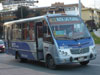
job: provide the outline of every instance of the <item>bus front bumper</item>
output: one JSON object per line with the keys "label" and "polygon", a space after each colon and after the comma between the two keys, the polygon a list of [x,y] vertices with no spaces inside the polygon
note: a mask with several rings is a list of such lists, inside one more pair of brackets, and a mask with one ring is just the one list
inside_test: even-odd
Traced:
{"label": "bus front bumper", "polygon": [[56,57],[55,60],[56,65],[62,65],[60,64],[64,65],[62,64],[73,63],[77,63],[81,62],[88,61],[92,60],[96,58],[96,53],[87,53],[89,54],[80,55],[76,55],[64,57]]}

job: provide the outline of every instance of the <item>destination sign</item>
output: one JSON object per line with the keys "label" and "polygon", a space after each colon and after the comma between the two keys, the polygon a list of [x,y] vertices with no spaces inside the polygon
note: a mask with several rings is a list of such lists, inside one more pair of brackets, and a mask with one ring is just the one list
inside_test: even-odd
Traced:
{"label": "destination sign", "polygon": [[79,21],[79,18],[77,17],[51,17],[53,18],[49,18],[49,22],[52,22],[50,23],[55,22],[66,22],[69,21],[67,22],[74,21]]}

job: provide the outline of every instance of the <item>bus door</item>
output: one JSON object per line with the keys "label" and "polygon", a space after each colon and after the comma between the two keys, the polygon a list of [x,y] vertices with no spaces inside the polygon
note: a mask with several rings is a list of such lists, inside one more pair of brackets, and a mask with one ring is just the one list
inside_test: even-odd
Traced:
{"label": "bus door", "polygon": [[37,22],[36,25],[36,42],[37,54],[37,59],[39,60],[43,60],[44,59],[43,48],[43,29],[42,22]]}

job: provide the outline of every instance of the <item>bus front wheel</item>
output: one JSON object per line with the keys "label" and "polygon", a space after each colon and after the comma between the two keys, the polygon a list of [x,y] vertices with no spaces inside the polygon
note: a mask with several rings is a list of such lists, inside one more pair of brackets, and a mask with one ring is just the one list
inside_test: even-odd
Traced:
{"label": "bus front wheel", "polygon": [[80,62],[81,65],[86,65],[90,62],[88,61],[83,61],[85,62]]}
{"label": "bus front wheel", "polygon": [[51,58],[53,57],[49,55],[48,57],[47,55],[46,63],[47,67],[51,69],[56,69],[56,65],[53,58]]}

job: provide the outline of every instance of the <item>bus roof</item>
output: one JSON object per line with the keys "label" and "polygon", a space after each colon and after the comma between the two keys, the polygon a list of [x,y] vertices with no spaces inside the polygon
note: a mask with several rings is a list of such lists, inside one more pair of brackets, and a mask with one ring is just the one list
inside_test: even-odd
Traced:
{"label": "bus roof", "polygon": [[18,23],[26,21],[36,20],[42,18],[50,17],[63,16],[76,16],[74,15],[61,14],[48,14],[46,15],[40,16],[28,18],[16,20],[3,23],[5,24],[3,25],[10,25],[16,23]]}
{"label": "bus roof", "polygon": [[22,19],[12,21],[6,22],[3,24],[6,25],[16,23],[20,23],[21,22],[33,20],[41,18],[44,18],[46,16],[37,16],[39,17],[34,17]]}

